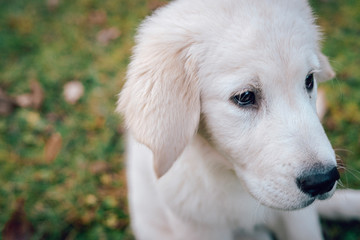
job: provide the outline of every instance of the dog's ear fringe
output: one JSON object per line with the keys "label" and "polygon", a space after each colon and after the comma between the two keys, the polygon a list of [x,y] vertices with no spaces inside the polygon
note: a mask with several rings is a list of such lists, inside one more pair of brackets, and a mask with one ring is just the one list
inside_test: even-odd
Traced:
{"label": "dog's ear fringe", "polygon": [[149,23],[142,26],[139,31],[131,62],[128,69],[126,82],[118,100],[117,112],[124,114],[125,125],[136,140],[150,148],[154,155],[154,169],[158,178],[164,175],[170,168],[182,152],[197,130],[200,114],[200,98],[196,64],[189,51],[192,44],[188,37],[177,32],[173,34],[167,32],[162,34],[161,26]]}
{"label": "dog's ear fringe", "polygon": [[320,72],[316,73],[315,74],[316,78],[318,81],[319,82],[324,82],[334,78],[336,74],[335,73],[330,64],[328,59],[325,55],[320,52],[319,51],[318,56],[320,62],[320,66],[321,66]]}

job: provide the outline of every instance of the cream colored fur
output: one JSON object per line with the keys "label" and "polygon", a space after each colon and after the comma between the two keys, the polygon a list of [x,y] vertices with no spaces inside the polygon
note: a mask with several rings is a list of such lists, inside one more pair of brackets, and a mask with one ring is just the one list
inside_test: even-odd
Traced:
{"label": "cream colored fur", "polygon": [[[360,219],[359,192],[337,192],[332,200],[312,202],[329,198],[334,194],[335,187],[329,192],[316,197],[311,197],[299,190],[295,180],[300,173],[316,165],[336,165],[335,155],[316,114],[316,85],[313,91],[306,91],[304,83],[307,74],[314,71],[317,81],[325,81],[335,76],[327,59],[319,50],[320,35],[306,0],[177,0],[157,11],[143,22],[139,29],[132,59],[128,69],[127,80],[118,102],[118,111],[123,114],[128,132],[128,145],[127,150],[128,168],[129,201],[133,230],[138,240],[177,239],[201,240],[222,239],[271,239],[264,228],[274,232],[278,239],[322,239],[318,216],[318,211],[325,216]],[[256,106],[249,108],[238,106],[231,101],[232,97],[245,91],[255,91],[257,99]],[[346,203],[346,197],[351,202],[351,206]]]}

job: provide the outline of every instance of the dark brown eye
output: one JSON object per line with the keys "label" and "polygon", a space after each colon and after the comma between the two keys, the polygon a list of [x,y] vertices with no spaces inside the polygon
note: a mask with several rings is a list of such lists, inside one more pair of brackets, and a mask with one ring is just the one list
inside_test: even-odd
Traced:
{"label": "dark brown eye", "polygon": [[240,106],[246,106],[255,104],[255,93],[251,91],[246,91],[242,93],[234,96],[232,98],[233,102]]}
{"label": "dark brown eye", "polygon": [[309,73],[311,74],[308,74],[305,80],[305,86],[308,91],[311,91],[313,89],[314,85],[314,78],[313,73]]}

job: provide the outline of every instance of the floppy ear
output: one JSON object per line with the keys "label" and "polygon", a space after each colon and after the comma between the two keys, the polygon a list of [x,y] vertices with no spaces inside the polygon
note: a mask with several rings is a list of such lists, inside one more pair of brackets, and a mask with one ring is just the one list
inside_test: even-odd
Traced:
{"label": "floppy ear", "polygon": [[127,81],[122,91],[118,102],[117,111],[123,113],[126,126],[135,139],[150,148],[154,155],[154,167],[156,175],[160,177],[166,173],[185,148],[197,130],[200,114],[200,98],[196,65],[189,51],[191,44],[190,37],[176,29],[162,26],[160,24],[149,23],[150,19],[141,27],[137,38],[137,42],[127,74]]}
{"label": "floppy ear", "polygon": [[335,77],[335,73],[332,68],[326,56],[320,52],[319,53],[318,55],[321,67],[321,71],[317,73],[316,72],[316,77],[319,82],[323,82],[331,79]]}

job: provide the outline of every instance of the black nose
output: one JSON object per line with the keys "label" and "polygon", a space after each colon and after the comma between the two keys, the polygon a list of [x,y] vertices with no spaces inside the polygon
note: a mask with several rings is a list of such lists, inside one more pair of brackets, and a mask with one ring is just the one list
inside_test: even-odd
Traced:
{"label": "black nose", "polygon": [[313,197],[323,194],[330,191],[333,187],[335,183],[340,177],[339,173],[336,167],[334,167],[330,169],[332,170],[323,170],[321,171],[317,170],[313,170],[308,173],[304,174],[296,179],[297,184],[300,189],[305,193],[308,194]]}

